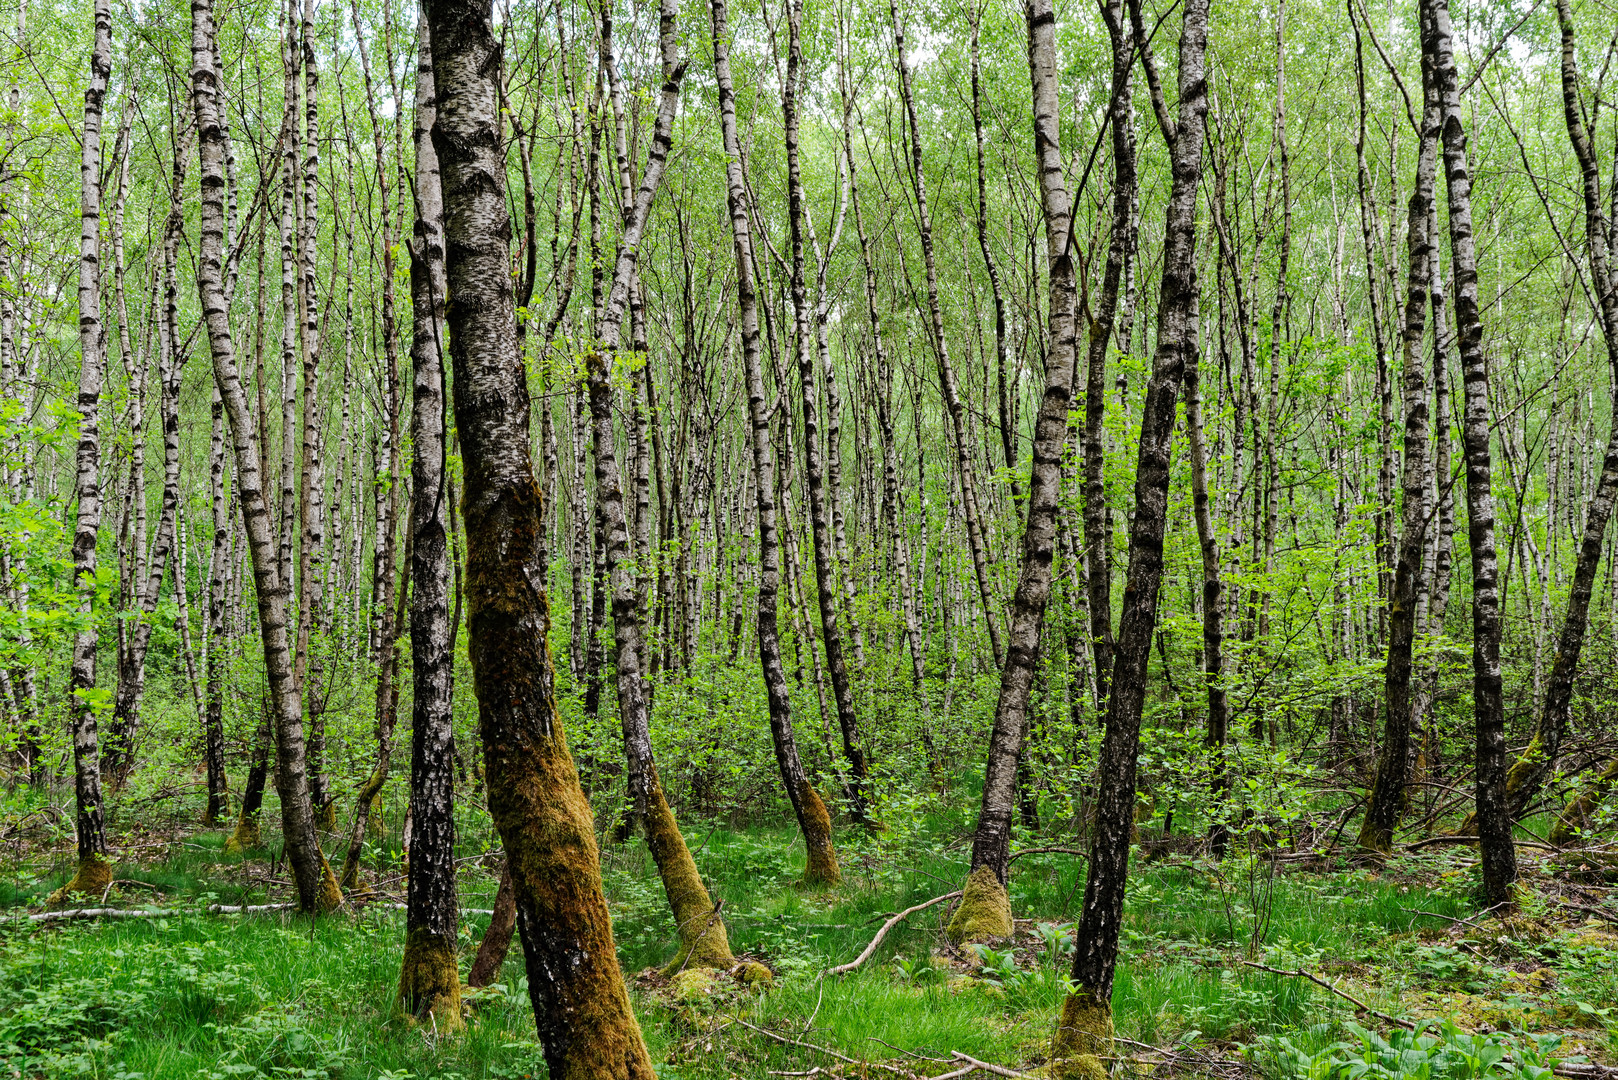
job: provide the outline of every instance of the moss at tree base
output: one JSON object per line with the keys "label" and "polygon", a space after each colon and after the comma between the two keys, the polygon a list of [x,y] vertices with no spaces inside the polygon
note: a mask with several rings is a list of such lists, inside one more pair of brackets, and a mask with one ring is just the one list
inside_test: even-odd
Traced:
{"label": "moss at tree base", "polygon": [[[459,1032],[464,1026],[461,1003],[461,987],[454,941],[417,929],[409,929],[407,935],[401,971],[398,1001],[400,1011],[423,1023],[431,1023],[439,1033]],[[328,867],[327,878],[331,877]]]}
{"label": "moss at tree base", "polygon": [[317,905],[317,913],[326,913],[336,909],[343,903],[344,895],[327,859],[322,853],[320,857],[321,875],[321,883]]}
{"label": "moss at tree base", "polygon": [[226,854],[237,854],[262,847],[262,834],[257,816],[250,818],[244,816],[238,819],[236,827],[225,845],[224,850]]}
{"label": "moss at tree base", "polygon": [[1065,999],[1053,1044],[1050,1075],[1055,1080],[1106,1080],[1108,1071],[1103,1058],[1111,1055],[1114,1032],[1110,1007],[1102,1005],[1085,989]]}
{"label": "moss at tree base", "polygon": [[960,903],[946,931],[949,940],[955,944],[984,942],[1009,937],[1014,933],[1009,894],[991,867],[983,866],[973,871],[967,879]]}
{"label": "moss at tree base", "polygon": [[768,985],[774,981],[774,973],[763,964],[753,961],[748,961],[741,964],[735,973],[739,982],[745,986],[751,987]]}
{"label": "moss at tree base", "polygon": [[807,855],[803,883],[812,886],[832,886],[840,884],[842,879],[835,847],[833,842],[830,816],[823,801],[811,785],[805,784],[800,813]]}
{"label": "moss at tree base", "polygon": [[74,877],[47,898],[46,907],[52,910],[60,909],[70,906],[76,898],[89,898],[98,901],[106,894],[112,882],[112,868],[110,862],[102,856],[93,855],[80,861]]}
{"label": "moss at tree base", "polygon": [[729,944],[725,923],[715,907],[686,845],[658,780],[653,775],[644,817],[648,846],[653,855],[678,928],[680,948],[663,972],[669,977],[686,968],[730,969],[737,964]]}

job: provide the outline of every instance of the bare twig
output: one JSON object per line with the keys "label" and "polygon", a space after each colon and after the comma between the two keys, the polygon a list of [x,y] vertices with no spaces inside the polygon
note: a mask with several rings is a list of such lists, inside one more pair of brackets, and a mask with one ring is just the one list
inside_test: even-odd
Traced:
{"label": "bare twig", "polygon": [[960,897],[962,893],[959,890],[934,898],[900,912],[888,920],[865,949],[854,961],[827,970],[822,974],[828,976],[843,974],[855,970],[871,957],[890,931],[900,922],[909,916],[945,901]]}
{"label": "bare twig", "polygon": [[[733,1022],[781,1043],[800,1047],[822,1053],[849,1064],[863,1065],[880,1069],[905,1077],[909,1080],[916,1080],[916,1074],[882,1062],[861,1062],[831,1049],[788,1037],[750,1023],[737,1017],[728,1017]],[[813,1075],[813,1073],[777,1074],[780,1075]]]}
{"label": "bare twig", "polygon": [[1243,961],[1245,966],[1284,976],[1304,978],[1322,987],[1357,1006],[1362,1011],[1376,1017],[1385,1022],[1407,1030],[1414,1030],[1415,1023],[1379,1011],[1316,975],[1300,967],[1292,970],[1281,969],[1253,961]]}
{"label": "bare twig", "polygon": [[1040,847],[1023,849],[1010,854],[1007,861],[1009,862],[1026,855],[1046,853],[1057,853],[1074,855],[1084,858],[1088,858],[1088,853],[1079,849],[1067,847],[1053,846],[1055,847]]}

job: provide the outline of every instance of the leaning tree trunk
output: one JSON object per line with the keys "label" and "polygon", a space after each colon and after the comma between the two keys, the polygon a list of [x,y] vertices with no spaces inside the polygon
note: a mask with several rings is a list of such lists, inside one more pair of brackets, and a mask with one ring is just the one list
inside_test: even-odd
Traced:
{"label": "leaning tree trunk", "polygon": [[664,82],[647,160],[638,191],[624,205],[624,226],[617,261],[599,332],[601,350],[586,357],[599,530],[598,548],[604,553],[611,595],[620,717],[626,752],[633,820],[641,821],[676,923],[680,946],[668,969],[670,975],[690,966],[729,968],[735,964],[722,917],[704,885],[669,806],[654,759],[650,733],[650,705],[642,672],[643,644],[640,587],[628,558],[629,532],[626,520],[622,475],[617,462],[613,418],[614,394],[609,371],[620,337],[625,305],[631,298],[640,242],[665,170],[685,64],[678,56],[677,4],[664,0],[659,13]]}
{"label": "leaning tree trunk", "polygon": [[[1136,468],[1136,507],[1130,529],[1129,562],[1103,741],[1098,767],[1096,820],[1071,978],[1073,989],[1064,1004],[1052,1052],[1058,1075],[1106,1076],[1100,1057],[1112,1053],[1111,997],[1124,902],[1136,790],[1135,784],[1141,720],[1162,574],[1172,440],[1177,399],[1189,356],[1197,350],[1196,218],[1207,106],[1206,58],[1209,0],[1186,0],[1179,48],[1178,119],[1171,119],[1144,40],[1140,45],[1154,107],[1171,156],[1172,180],[1165,222],[1165,245],[1153,373],[1147,387]],[[1031,0],[1027,8],[1031,39],[1041,34],[1048,55],[1054,30],[1049,0]],[[1132,18],[1138,16],[1138,0],[1131,0]]]}
{"label": "leaning tree trunk", "polygon": [[278,761],[276,773],[287,859],[293,873],[300,907],[309,912],[325,912],[340,904],[343,896],[318,844],[307,781],[301,698],[293,676],[288,622],[290,593],[281,571],[262,475],[258,431],[237,366],[224,281],[224,137],[221,125],[220,80],[212,61],[216,33],[212,0],[192,0],[192,97],[199,139],[201,184],[200,237],[197,276],[202,310],[212,355],[215,378],[230,422],[237,466],[237,488],[253,566],[265,663],[272,704]]}
{"label": "leaning tree trunk", "polygon": [[805,279],[805,196],[801,175],[799,140],[800,116],[799,95],[803,64],[801,42],[802,0],[787,0],[788,54],[782,106],[786,148],[791,271],[789,289],[801,390],[800,403],[803,426],[803,454],[818,608],[827,667],[848,770],[849,817],[860,826],[875,827],[869,813],[869,770],[862,742],[847,661],[834,566],[839,561],[832,536],[818,410],[810,308]]}
{"label": "leaning tree trunk", "polygon": [[1463,446],[1466,464],[1468,525],[1473,575],[1473,690],[1476,733],[1476,802],[1484,891],[1490,905],[1511,905],[1516,873],[1511,814],[1505,797],[1506,753],[1500,658],[1501,620],[1491,481],[1491,435],[1488,364],[1484,350],[1471,205],[1471,175],[1460,103],[1448,0],[1422,0],[1420,7],[1423,55],[1442,108],[1442,143],[1447,185],[1456,326],[1464,386]]}
{"label": "leaning tree trunk", "polygon": [[1111,44],[1113,62],[1110,119],[1114,171],[1108,253],[1096,310],[1088,329],[1082,458],[1083,556],[1091,654],[1097,707],[1105,706],[1112,663],[1111,531],[1104,479],[1105,450],[1104,435],[1107,354],[1115,327],[1120,287],[1135,250],[1135,207],[1139,199],[1133,107],[1130,83],[1135,45],[1121,0],[1110,0],[1101,7]]}
{"label": "leaning tree trunk", "polygon": [[[1574,571],[1571,591],[1546,689],[1539,727],[1528,751],[1511,768],[1506,779],[1506,797],[1512,817],[1521,816],[1553,772],[1570,715],[1571,696],[1588,621],[1588,610],[1601,558],[1604,534],[1618,494],[1618,396],[1614,396],[1612,427],[1596,489],[1586,511],[1584,533]],[[1584,122],[1585,108],[1580,94],[1574,26],[1568,0],[1558,0],[1557,10],[1562,42],[1561,74],[1566,125],[1582,178],[1588,256],[1598,315],[1605,340],[1610,371],[1618,378],[1618,280],[1614,279],[1609,246],[1611,227],[1601,201],[1600,178],[1594,147]],[[1571,839],[1569,824],[1580,829],[1595,803],[1585,804],[1588,791],[1569,804],[1552,831]]]}
{"label": "leaning tree trunk", "polygon": [[1371,851],[1391,853],[1394,833],[1408,803],[1408,785],[1414,757],[1412,739],[1420,724],[1413,682],[1413,658],[1430,516],[1427,495],[1429,435],[1429,413],[1424,346],[1433,239],[1427,231],[1435,185],[1440,112],[1431,78],[1424,78],[1424,111],[1413,192],[1409,201],[1407,290],[1402,331],[1404,413],[1403,516],[1392,598],[1388,613],[1389,639],[1384,681],[1386,717],[1380,759],[1359,835],[1359,846]]}
{"label": "leaning tree trunk", "polygon": [[918,116],[911,84],[905,39],[895,0],[889,2],[895,44],[896,68],[909,138],[911,184],[926,275],[931,342],[956,453],[963,510],[973,567],[994,662],[999,669],[1005,658],[989,575],[989,556],[985,522],[977,500],[972,464],[973,448],[966,429],[966,407],[949,354],[940,299],[933,232],[923,166],[923,152]]}
{"label": "leaning tree trunk", "polygon": [[1064,454],[1077,344],[1075,318],[1077,282],[1072,243],[1072,204],[1064,173],[1060,137],[1059,79],[1055,51],[1054,12],[1040,0],[1027,8],[1034,119],[1034,156],[1039,173],[1047,247],[1049,343],[1045,358],[1045,388],[1036,420],[1020,574],[1009,617],[1006,657],[1002,671],[969,876],[948,934],[954,941],[1009,937],[1012,931],[1010,898],[1006,888],[1011,825],[1017,785],[1017,767],[1029,721],[1030,691],[1039,659],[1045,612],[1050,598]]}
{"label": "leaning tree trunk", "polygon": [[770,436],[772,405],[765,395],[759,326],[759,309],[754,273],[754,258],[729,57],[726,0],[710,0],[713,32],[714,62],[727,173],[727,197],[737,269],[737,296],[747,392],[759,546],[757,591],[760,662],[767,694],[773,745],[782,779],[804,837],[807,856],[805,880],[812,884],[835,884],[841,880],[829,815],[821,798],[810,783],[798,752],[792,720],[790,700],[777,626],[780,579],[780,542],[777,530],[773,449]]}
{"label": "leaning tree trunk", "polygon": [[591,811],[582,791],[557,708],[554,675],[546,642],[551,624],[544,585],[542,501],[531,470],[527,377],[517,346],[503,147],[499,121],[499,42],[492,29],[490,0],[431,0],[426,4],[438,111],[432,135],[441,170],[455,420],[464,463],[469,649],[487,765],[488,804],[509,861],[538,1034],[550,1074],[556,1080],[653,1080],[652,1068],[620,971],[602,887]]}
{"label": "leaning tree trunk", "polygon": [[462,1028],[457,942],[458,930],[455,848],[452,700],[453,646],[449,607],[448,486],[444,468],[447,445],[445,382],[440,349],[445,298],[442,194],[437,160],[431,137],[436,108],[429,32],[424,16],[419,21],[415,125],[415,223],[411,257],[413,405],[411,415],[412,461],[410,629],[413,685],[412,744],[409,808],[414,830],[407,866],[406,937],[399,987],[400,1010],[445,1032]]}
{"label": "leaning tree trunk", "polygon": [[96,717],[93,706],[98,636],[94,608],[97,543],[101,516],[99,407],[106,365],[105,331],[101,319],[100,276],[100,187],[102,111],[111,67],[111,20],[109,0],[96,0],[89,83],[86,89],[81,164],[81,238],[78,292],[81,362],[78,391],[79,435],[76,462],[77,519],[72,551],[79,620],[68,683],[68,707],[74,751],[77,855],[76,875],[50,898],[54,904],[66,902],[73,893],[101,896],[111,882],[101,794]]}

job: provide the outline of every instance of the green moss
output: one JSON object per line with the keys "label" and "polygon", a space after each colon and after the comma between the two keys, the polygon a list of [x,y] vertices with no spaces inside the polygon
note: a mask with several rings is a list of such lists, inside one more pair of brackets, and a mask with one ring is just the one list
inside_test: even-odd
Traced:
{"label": "green moss", "polygon": [[1618,759],[1614,761],[1584,790],[1563,809],[1549,835],[1550,842],[1559,845],[1571,844],[1582,833],[1588,829],[1614,780],[1618,778]]}
{"label": "green moss", "polygon": [[805,784],[801,797],[800,822],[804,835],[807,857],[803,881],[809,885],[838,885],[842,881],[836,850],[833,843],[830,817],[823,801],[811,785]]}
{"label": "green moss", "polygon": [[257,849],[262,847],[262,836],[259,821],[256,813],[250,816],[245,813],[239,818],[231,836],[227,841],[224,848],[225,854],[236,854]]}
{"label": "green moss", "polygon": [[336,909],[343,903],[344,896],[330,865],[322,853],[320,859],[322,877],[316,913],[326,913]]}
{"label": "green moss", "polygon": [[688,968],[673,975],[669,985],[671,994],[676,1001],[685,1004],[694,1004],[706,998],[712,991],[715,984],[715,972],[710,968]]}
{"label": "green moss", "polygon": [[1014,932],[1009,894],[991,867],[983,866],[973,871],[968,877],[960,903],[947,929],[947,935],[953,943],[983,942],[1010,937]]}
{"label": "green moss", "polygon": [[1089,991],[1081,989],[1078,993],[1069,995],[1064,1002],[1052,1048],[1051,1076],[1056,1080],[1106,1080],[1108,1072],[1104,1059],[1112,1054],[1114,1033],[1111,1009],[1097,1001]]}
{"label": "green moss", "polygon": [[80,861],[74,877],[47,898],[46,907],[53,910],[65,908],[87,900],[99,902],[106,894],[112,882],[112,866],[103,856],[92,855]]}
{"label": "green moss", "polygon": [[401,967],[398,1005],[401,1012],[423,1023],[431,1023],[439,1033],[459,1032],[464,1026],[455,941],[415,928],[407,930],[405,949]]}
{"label": "green moss", "polygon": [[737,980],[746,986],[764,986],[772,983],[774,978],[773,973],[769,968],[759,962],[749,961],[740,965],[736,973]]}
{"label": "green moss", "polygon": [[681,938],[679,950],[664,970],[670,976],[684,968],[700,967],[730,969],[736,962],[729,944],[725,923],[712,901],[667,802],[654,766],[651,771],[645,818],[648,847],[653,855]]}

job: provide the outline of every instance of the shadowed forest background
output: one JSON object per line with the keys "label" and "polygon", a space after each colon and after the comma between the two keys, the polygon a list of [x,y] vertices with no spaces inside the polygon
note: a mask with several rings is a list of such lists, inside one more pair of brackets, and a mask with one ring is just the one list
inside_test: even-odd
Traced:
{"label": "shadowed forest background", "polygon": [[1618,166],[1614,10],[1603,0],[989,2],[482,0],[9,1],[0,17],[0,1069],[20,1077],[620,1078],[1211,1075],[1331,1080],[1618,1076],[1618,849],[1609,789],[1618,777],[1618,552],[1607,525],[1618,496]]}

